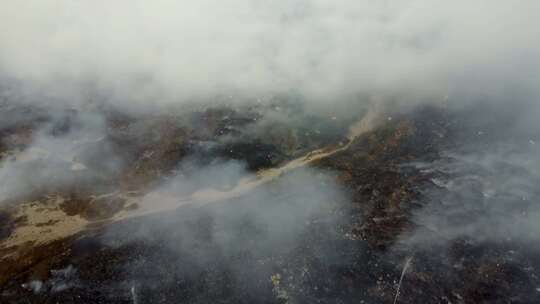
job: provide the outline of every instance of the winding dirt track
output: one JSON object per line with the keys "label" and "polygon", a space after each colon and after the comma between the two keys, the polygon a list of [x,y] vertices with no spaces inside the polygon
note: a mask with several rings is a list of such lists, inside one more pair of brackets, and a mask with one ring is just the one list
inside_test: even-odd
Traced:
{"label": "winding dirt track", "polygon": [[361,120],[351,126],[347,137],[349,141],[345,145],[334,147],[319,149],[310,152],[303,156],[288,162],[281,167],[268,169],[258,172],[256,176],[248,177],[239,180],[238,184],[232,188],[226,191],[221,191],[211,188],[198,190],[188,197],[184,198],[179,198],[177,194],[158,191],[150,193],[136,203],[140,206],[136,210],[120,212],[113,217],[113,221],[117,221],[129,218],[137,217],[145,215],[173,210],[181,206],[190,204],[201,205],[223,201],[243,195],[262,185],[266,184],[286,173],[299,168],[307,166],[316,161],[330,156],[342,151],[347,150],[355,138],[370,130],[379,116],[379,112],[372,111],[367,113]]}
{"label": "winding dirt track", "polygon": [[89,221],[82,218],[78,215],[70,216],[64,213],[60,208],[61,198],[49,201],[44,206],[39,202],[24,203],[18,206],[17,216],[26,216],[26,224],[17,227],[9,237],[0,243],[0,248],[4,253],[3,258],[15,255],[21,246],[32,246],[45,244],[60,239],[66,238],[97,225],[121,221],[126,219],[173,210],[185,205],[204,205],[234,198],[245,194],[260,186],[268,183],[288,172],[308,165],[316,161],[330,156],[341,151],[347,150],[355,138],[371,129],[379,116],[378,112],[373,111],[367,113],[359,122],[351,126],[348,136],[349,142],[343,146],[324,148],[309,152],[304,156],[293,160],[278,168],[274,168],[262,171],[255,175],[241,179],[236,186],[226,191],[221,191],[211,188],[199,190],[187,197],[180,197],[174,193],[160,190],[149,193],[141,197],[132,197],[120,193],[114,194],[127,200],[126,205],[137,204],[137,209],[120,211],[111,218],[103,221]]}

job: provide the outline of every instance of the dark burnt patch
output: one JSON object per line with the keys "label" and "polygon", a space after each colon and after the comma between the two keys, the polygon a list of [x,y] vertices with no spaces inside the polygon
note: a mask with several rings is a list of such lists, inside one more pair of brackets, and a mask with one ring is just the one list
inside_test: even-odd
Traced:
{"label": "dark burnt patch", "polygon": [[45,245],[36,245],[31,243],[25,244],[15,248],[16,254],[11,256],[4,256],[5,253],[14,252],[13,248],[8,248],[0,250],[0,254],[2,258],[0,261],[0,296],[9,303],[21,303],[20,296],[29,292],[21,286],[23,283],[33,280],[46,280],[50,273],[49,271],[55,263],[58,263],[64,260],[66,256],[71,250],[72,241],[78,236],[74,236],[66,239],[55,241]]}
{"label": "dark burnt patch", "polygon": [[[269,243],[265,236],[265,226],[251,221],[247,210],[256,210],[257,199],[242,198],[203,208],[183,207],[174,212],[111,224],[107,230],[97,227],[83,237],[43,247],[12,263],[14,268],[6,269],[2,294],[8,303],[40,302],[119,303],[284,303],[393,303],[403,273],[398,303],[539,303],[540,253],[534,246],[514,240],[487,241],[466,237],[450,239],[442,244],[411,246],[400,242],[407,234],[421,228],[413,220],[413,212],[433,203],[421,191],[426,185],[433,186],[433,174],[407,164],[418,162],[429,163],[441,158],[441,151],[461,144],[464,139],[456,134],[464,134],[462,116],[440,108],[426,107],[411,112],[392,115],[392,119],[356,139],[348,149],[317,162],[316,167],[332,170],[351,196],[351,202],[307,221],[297,221],[301,231],[294,242]],[[70,265],[76,270],[77,280],[69,289],[52,292],[51,270],[64,269]],[[199,132],[195,139],[188,130],[188,151],[194,151],[197,142],[217,142],[214,132]],[[37,293],[20,286],[38,277],[44,282],[45,290]],[[247,147],[237,155],[231,154],[225,157],[244,159],[250,154],[265,148]],[[224,234],[214,234],[215,230],[232,232],[224,247],[215,243]],[[275,206],[287,207],[287,198],[274,192]],[[222,217],[231,217],[230,225],[219,225]],[[209,113],[207,119],[217,119],[221,114]],[[143,233],[147,238],[137,238],[137,233]],[[224,136],[235,135],[229,129]]]}
{"label": "dark burnt patch", "polygon": [[77,195],[72,195],[64,200],[60,205],[60,207],[67,215],[72,216],[79,215],[84,218],[90,220],[102,220],[110,218],[120,211],[124,209],[125,205],[125,199],[115,196],[100,197],[96,198],[80,197]]}
{"label": "dark burnt patch", "polygon": [[215,155],[223,158],[246,161],[248,170],[255,171],[276,166],[286,160],[287,156],[283,152],[279,151],[277,147],[269,144],[265,144],[257,141],[252,142],[240,142],[221,145],[214,151]]}
{"label": "dark burnt patch", "polygon": [[419,196],[419,188],[429,181],[429,177],[418,170],[403,168],[401,164],[417,161],[429,161],[438,157],[440,146],[445,139],[447,120],[435,109],[429,108],[420,110],[414,115],[398,114],[372,131],[362,135],[354,140],[348,149],[316,162],[318,167],[339,171],[339,180],[351,191],[354,209],[351,216],[356,223],[351,228],[352,233],[365,240],[376,247],[383,248],[393,243],[398,236],[412,228],[412,224],[409,219],[410,212],[414,209],[416,200]]}
{"label": "dark burnt patch", "polygon": [[14,219],[12,215],[7,211],[4,210],[0,211],[0,240],[2,240],[10,236],[16,225],[16,219]]}

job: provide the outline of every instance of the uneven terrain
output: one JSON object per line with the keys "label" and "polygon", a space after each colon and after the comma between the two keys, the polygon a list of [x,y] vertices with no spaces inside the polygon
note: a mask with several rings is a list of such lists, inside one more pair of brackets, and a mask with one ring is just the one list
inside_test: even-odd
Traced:
{"label": "uneven terrain", "polygon": [[[355,119],[298,115],[296,125],[282,125],[265,119],[277,110],[297,115],[287,104],[276,103],[268,109],[219,107],[185,111],[178,115],[128,116],[105,109],[106,137],[78,139],[74,155],[58,155],[30,143],[44,124],[55,139],[74,132],[80,115],[77,111],[62,113],[63,124],[32,108],[32,120],[2,125],[0,150],[3,160],[38,170],[56,163],[57,176],[70,182],[34,183],[14,198],[4,202],[0,216],[0,302],[5,303],[538,303],[540,299],[540,249],[507,226],[498,226],[499,217],[525,217],[535,209],[539,195],[537,188],[519,183],[521,192],[496,188],[502,173],[512,172],[513,179],[524,178],[534,184],[538,177],[512,161],[501,161],[485,170],[481,161],[470,161],[471,149],[485,151],[509,144],[535,148],[536,138],[488,132],[501,122],[496,116],[480,121],[470,119],[470,110],[459,111],[440,106],[420,106],[404,111],[359,112]],[[121,155],[119,162],[109,164],[97,155]],[[4,114],[19,113],[20,109],[3,106]]]}

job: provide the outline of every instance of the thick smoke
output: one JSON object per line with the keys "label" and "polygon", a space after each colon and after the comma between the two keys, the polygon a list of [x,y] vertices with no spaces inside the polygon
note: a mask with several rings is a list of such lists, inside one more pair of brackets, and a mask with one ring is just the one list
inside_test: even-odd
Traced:
{"label": "thick smoke", "polygon": [[[369,1],[365,0],[232,0],[228,1],[118,0],[71,1],[0,0],[0,131],[4,145],[15,126],[28,125],[32,137],[0,158],[0,204],[33,198],[28,188],[41,195],[58,190],[68,194],[76,187],[96,189],[107,183],[137,156],[161,160],[171,155],[171,167],[156,167],[155,184],[134,185],[140,196],[138,215],[152,209],[166,212],[106,226],[103,242],[114,247],[142,241],[157,248],[156,259],[169,254],[172,276],[159,279],[174,281],[177,274],[196,277],[212,264],[230,268],[234,279],[267,282],[274,269],[263,263],[245,265],[245,256],[277,256],[294,261],[296,250],[312,251],[305,241],[320,236],[309,229],[322,226],[323,236],[344,234],[338,230],[345,220],[337,215],[326,223],[314,225],[320,213],[344,212],[347,196],[330,173],[308,169],[293,170],[236,196],[209,199],[257,177],[243,161],[225,161],[208,152],[210,160],[173,145],[154,155],[164,142],[159,139],[169,135],[182,142],[184,133],[167,132],[142,119],[171,115],[171,129],[182,128],[191,138],[181,144],[229,146],[243,141],[259,140],[257,148],[268,142],[300,156],[312,150],[307,133],[318,133],[315,143],[324,147],[346,143],[347,130],[370,108],[371,112],[401,112],[420,103],[439,103],[453,110],[464,107],[475,110],[458,112],[470,125],[448,127],[459,134],[457,147],[446,148],[436,162],[413,165],[432,175],[431,186],[419,189],[422,207],[414,210],[412,219],[417,229],[397,239],[418,251],[420,245],[449,244],[460,238],[481,242],[514,241],[537,242],[540,229],[538,203],[540,128],[537,118],[540,113],[540,3],[536,0],[497,1],[481,0],[432,1],[428,0]],[[202,113],[211,106],[224,103],[249,114],[237,119],[251,122],[204,129],[186,118],[195,108]],[[162,275],[141,258],[125,268],[135,303],[137,282],[153,287],[152,276]],[[109,140],[121,138],[116,144],[130,151],[119,156]],[[348,262],[334,257],[326,250],[321,259],[336,259],[327,264]],[[24,110],[10,111],[5,108],[14,106]]]}
{"label": "thick smoke", "polygon": [[166,103],[234,98],[251,98],[291,92],[319,102],[334,103],[363,94],[381,94],[388,97],[399,96],[399,100],[442,99],[449,95],[456,100],[487,98],[500,99],[518,91],[521,96],[538,96],[539,49],[538,2],[533,0],[507,2],[487,0],[438,2],[421,0],[381,1],[343,1],[299,0],[285,2],[242,0],[219,2],[205,0],[196,2],[163,0],[153,1],[19,1],[3,0],[0,15],[0,75],[38,102],[35,94],[66,100],[70,103],[98,94],[119,104],[153,106]]}
{"label": "thick smoke", "polygon": [[413,235],[407,237],[405,241],[417,244],[441,244],[458,239],[466,239],[478,242],[525,242],[532,250],[539,237],[538,219],[540,212],[538,184],[540,180],[538,145],[532,139],[521,144],[514,142],[498,142],[482,149],[476,145],[466,150],[448,152],[441,160],[428,164],[417,164],[420,170],[433,173],[432,186],[424,188],[423,193],[424,207],[416,211],[413,219],[419,228]]}
{"label": "thick smoke", "polygon": [[[7,144],[11,150],[3,152],[0,164],[0,177],[2,181],[0,188],[0,204],[17,202],[22,199],[36,199],[45,194],[52,194],[59,191],[67,192],[76,190],[83,191],[87,189],[97,189],[122,168],[122,160],[115,152],[111,144],[105,137],[105,123],[102,116],[97,113],[79,113],[75,111],[61,111],[49,111],[42,113],[44,120],[37,131],[28,134],[22,143],[16,144],[24,139],[24,134],[11,134],[13,140],[3,138],[2,144]],[[14,126],[24,126],[25,120],[39,122],[39,115],[16,107],[12,113],[27,116],[22,119],[13,121]],[[0,108],[5,116],[9,118],[9,111]]]}
{"label": "thick smoke", "polygon": [[[150,1],[19,1],[3,0],[0,15],[0,60],[1,99],[9,102],[45,105],[60,103],[67,110],[87,102],[110,103],[127,112],[137,108],[148,114],[160,106],[193,102],[207,105],[217,101],[241,102],[247,100],[259,102],[274,101],[275,95],[298,96],[297,101],[339,109],[346,113],[352,103],[381,103],[388,101],[401,105],[429,101],[463,104],[480,102],[497,112],[509,111],[513,121],[511,127],[522,133],[537,130],[540,66],[540,28],[536,17],[540,8],[537,1],[528,0],[509,2],[476,0],[435,3],[425,0],[377,1],[352,1],[295,0],[287,2],[240,0],[225,3],[205,0],[193,2],[164,0]],[[91,120],[81,122],[82,129],[59,138],[44,131],[36,135],[30,148],[21,153],[22,158],[34,159],[44,147],[54,155],[63,155],[66,168],[83,168],[74,158],[78,138],[100,139],[104,132]],[[48,169],[43,179],[31,174],[33,166],[4,160],[0,173],[8,182],[2,187],[0,199],[5,200],[28,184],[50,183]],[[289,119],[274,111],[260,123],[275,124]],[[90,158],[115,159],[111,151],[98,151]],[[26,120],[3,115],[1,124]],[[61,185],[72,176],[54,173]],[[53,161],[47,160],[46,167],[57,167]]]}
{"label": "thick smoke", "polygon": [[[152,215],[133,222],[127,221],[109,228],[100,240],[110,247],[122,249],[134,243],[149,246],[152,258],[148,258],[146,248],[136,248],[139,257],[130,262],[115,266],[122,269],[122,279],[114,283],[115,292],[134,286],[146,292],[146,298],[154,298],[148,292],[155,294],[155,290],[180,281],[190,285],[193,280],[226,281],[229,289],[246,297],[256,299],[271,296],[270,277],[277,271],[273,263],[287,263],[292,259],[302,264],[300,252],[312,250],[308,240],[338,233],[344,218],[338,213],[330,214],[343,208],[349,199],[330,173],[311,169],[299,169],[285,175],[281,178],[256,188],[242,196],[221,200],[219,204],[200,204],[205,201],[192,201],[173,211]],[[230,187],[222,178],[229,173],[232,178],[250,175],[242,169],[238,162],[225,162],[197,168],[203,179],[178,177],[169,184],[155,190],[150,203],[163,203],[164,199],[156,199],[160,195],[182,197],[190,191],[181,185],[189,185],[196,189],[216,188],[223,191]],[[200,301],[204,303],[225,295],[215,295],[212,287],[206,286]],[[329,254],[326,258],[328,264],[348,263]],[[169,261],[166,270],[156,267],[155,261]],[[192,166],[188,160],[183,166]],[[326,227],[319,231],[315,227]]]}

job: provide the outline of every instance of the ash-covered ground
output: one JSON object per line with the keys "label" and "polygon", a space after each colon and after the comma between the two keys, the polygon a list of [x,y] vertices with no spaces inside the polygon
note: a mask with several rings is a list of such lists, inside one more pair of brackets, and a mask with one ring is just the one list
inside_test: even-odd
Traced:
{"label": "ash-covered ground", "polygon": [[[5,183],[1,233],[1,303],[537,303],[540,299],[540,264],[536,221],[538,213],[537,133],[514,132],[517,121],[509,115],[487,115],[479,121],[476,107],[455,111],[442,106],[417,106],[405,111],[378,111],[376,115],[360,109],[350,119],[334,116],[311,116],[289,104],[277,101],[269,106],[238,108],[224,106],[148,116],[130,116],[97,107],[86,111],[72,110],[51,118],[49,110],[2,105],[2,116],[11,117],[21,112],[34,118],[2,125],[2,176],[26,187],[14,193]],[[277,124],[274,117],[291,116],[291,124]],[[369,120],[369,126],[351,136],[351,131]],[[97,138],[81,138],[78,134],[91,134],[94,127]],[[502,120],[508,128],[500,130]]]}

